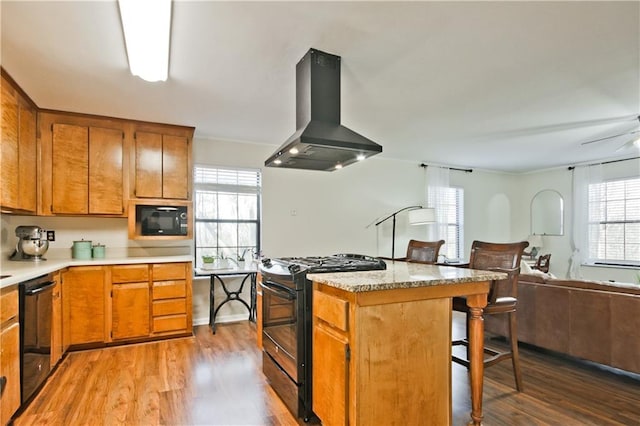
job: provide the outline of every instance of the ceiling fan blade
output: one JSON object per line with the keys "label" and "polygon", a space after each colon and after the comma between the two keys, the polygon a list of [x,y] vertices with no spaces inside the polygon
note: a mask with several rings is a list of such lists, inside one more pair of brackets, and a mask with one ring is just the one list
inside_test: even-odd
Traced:
{"label": "ceiling fan blade", "polygon": [[[640,129],[632,131],[631,131],[618,134],[593,140],[581,143],[581,146],[599,142],[627,135],[632,135],[640,132]],[[635,118],[640,122],[640,115],[639,115]],[[622,149],[622,147],[618,149],[618,150]]]}
{"label": "ceiling fan blade", "polygon": [[[636,137],[633,138],[617,148],[615,152],[618,152],[623,151],[635,145],[639,147],[640,149],[640,138]],[[636,133],[640,132],[640,131],[636,131],[632,133]]]}

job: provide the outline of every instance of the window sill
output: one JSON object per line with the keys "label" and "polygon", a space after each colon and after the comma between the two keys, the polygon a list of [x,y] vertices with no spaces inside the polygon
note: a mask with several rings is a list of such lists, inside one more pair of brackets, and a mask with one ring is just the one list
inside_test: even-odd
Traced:
{"label": "window sill", "polygon": [[580,266],[591,267],[605,268],[624,269],[628,269],[635,270],[640,269],[640,265],[619,264],[611,263],[607,263],[601,262],[603,263],[595,262],[592,262],[588,263],[584,263]]}

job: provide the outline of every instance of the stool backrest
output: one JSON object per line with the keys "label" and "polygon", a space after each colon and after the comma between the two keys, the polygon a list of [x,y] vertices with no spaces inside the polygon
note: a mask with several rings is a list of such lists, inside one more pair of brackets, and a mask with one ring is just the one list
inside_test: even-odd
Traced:
{"label": "stool backrest", "polygon": [[520,264],[523,251],[530,244],[526,241],[515,243],[494,243],[478,241],[474,241],[472,244],[470,257],[469,268],[476,269],[504,272],[508,274],[507,280],[497,280],[492,283],[488,298],[488,304],[495,303],[496,299],[502,297],[510,297],[517,298],[517,285],[520,269]]}
{"label": "stool backrest", "polygon": [[408,245],[406,259],[407,262],[421,263],[426,264],[436,264],[438,257],[440,248],[446,242],[442,240],[430,242],[428,241],[410,240]]}

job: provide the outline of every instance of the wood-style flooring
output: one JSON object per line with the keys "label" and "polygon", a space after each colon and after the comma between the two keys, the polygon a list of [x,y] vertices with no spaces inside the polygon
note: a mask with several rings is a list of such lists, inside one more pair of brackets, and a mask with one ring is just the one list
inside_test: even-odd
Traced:
{"label": "wood-style flooring", "polygon": [[[298,424],[266,382],[261,372],[261,356],[255,345],[255,326],[247,322],[217,325],[217,334],[212,335],[208,326],[195,327],[193,337],[104,349],[69,353],[38,395],[15,420],[16,425],[294,425]],[[484,425],[640,425],[640,377],[619,374],[523,347],[521,355],[525,392],[516,393],[510,361],[503,362],[485,370],[484,395]],[[470,404],[467,374],[465,368],[453,364],[453,407],[454,425],[465,425],[469,418]]]}

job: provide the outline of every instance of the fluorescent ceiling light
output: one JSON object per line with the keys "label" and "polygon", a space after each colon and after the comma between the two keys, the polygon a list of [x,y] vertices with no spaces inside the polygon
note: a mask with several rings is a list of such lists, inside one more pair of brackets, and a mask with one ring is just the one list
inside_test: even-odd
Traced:
{"label": "fluorescent ceiling light", "polygon": [[171,17],[171,0],[118,0],[124,33],[129,64],[132,74],[151,82],[167,80],[168,71]]}

